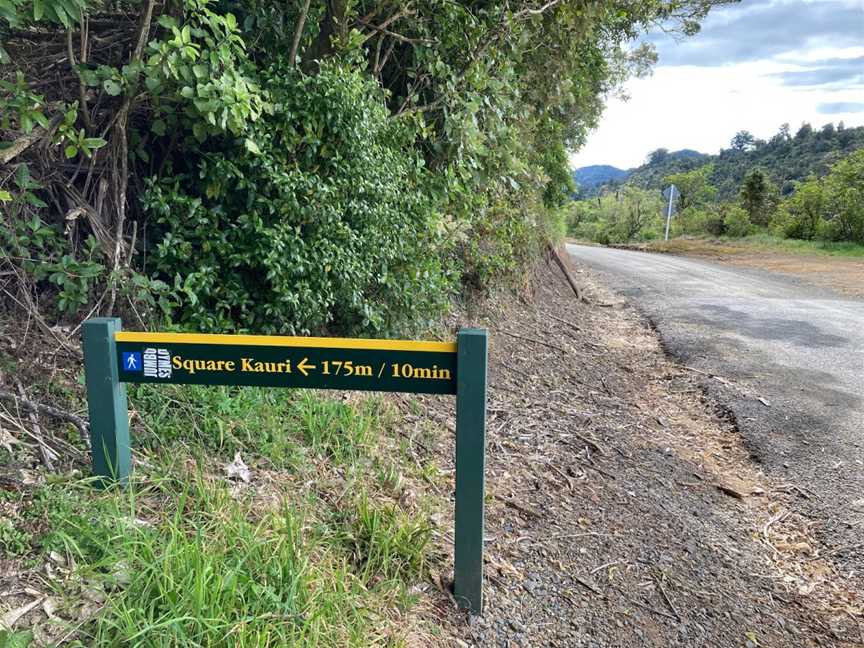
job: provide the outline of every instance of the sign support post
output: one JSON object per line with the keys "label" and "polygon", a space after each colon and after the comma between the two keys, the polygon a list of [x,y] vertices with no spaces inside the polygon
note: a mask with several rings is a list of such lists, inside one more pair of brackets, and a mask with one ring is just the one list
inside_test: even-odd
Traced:
{"label": "sign support post", "polygon": [[100,478],[101,485],[106,486],[113,482],[126,483],[130,471],[131,461],[126,390],[124,384],[119,381],[115,335],[121,328],[120,318],[92,318],[83,323],[83,337],[85,376],[89,415],[93,474]]}
{"label": "sign support post", "polygon": [[454,594],[459,605],[474,614],[482,613],[484,505],[488,332],[480,329],[460,330],[455,344],[451,342],[174,333],[146,333],[122,331],[119,318],[93,318],[83,324],[84,363],[89,413],[93,472],[102,486],[127,483],[132,462],[125,383],[231,385],[357,390],[456,395],[456,416]]}
{"label": "sign support post", "polygon": [[476,614],[482,613],[485,443],[487,362],[488,335],[485,330],[467,329],[459,332],[457,338],[457,405],[456,428],[454,588],[454,595],[458,604]]}

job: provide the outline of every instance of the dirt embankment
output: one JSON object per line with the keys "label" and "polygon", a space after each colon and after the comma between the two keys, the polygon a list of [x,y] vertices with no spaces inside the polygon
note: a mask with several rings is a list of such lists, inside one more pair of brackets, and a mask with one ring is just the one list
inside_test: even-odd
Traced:
{"label": "dirt embankment", "polygon": [[[492,341],[487,466],[486,613],[472,620],[455,613],[452,600],[440,591],[427,597],[423,612],[432,625],[442,624],[451,646],[747,646],[845,646],[864,646],[861,576],[842,572],[814,537],[812,523],[798,509],[807,486],[770,480],[752,463],[732,423],[718,415],[699,387],[698,376],[665,358],[654,332],[638,314],[580,271],[591,305],[578,303],[557,268],[548,267],[537,279],[534,300],[465,318],[470,324],[489,327]],[[450,415],[444,405],[428,400],[428,414],[442,420]],[[433,451],[443,457],[453,457],[448,440]],[[449,551],[452,538],[442,537],[442,551]]]}

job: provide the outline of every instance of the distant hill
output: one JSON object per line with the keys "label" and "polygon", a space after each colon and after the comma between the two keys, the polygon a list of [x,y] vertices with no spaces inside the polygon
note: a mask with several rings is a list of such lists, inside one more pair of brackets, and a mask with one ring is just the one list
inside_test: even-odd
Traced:
{"label": "distant hill", "polygon": [[647,188],[662,188],[664,178],[671,174],[694,169],[702,166],[710,161],[712,156],[690,149],[685,149],[671,152],[666,149],[657,149],[650,154],[646,163],[632,170],[628,178],[629,183]]}
{"label": "distant hill", "polygon": [[625,180],[629,174],[628,171],[609,165],[593,165],[578,168],[573,171],[573,177],[580,192],[589,191],[596,187],[613,182],[617,182]]}
{"label": "distant hill", "polygon": [[[653,184],[657,182],[662,182],[662,176],[700,166],[708,156],[692,149],[683,149],[678,151],[670,152],[665,149],[660,149],[651,154],[647,163],[635,169],[624,170],[610,165],[595,165],[577,168],[573,172],[573,177],[577,185],[577,196],[582,199],[596,195],[601,187],[619,184],[626,182],[635,182],[641,185]],[[658,174],[663,174],[658,178],[654,178]]]}
{"label": "distant hill", "polygon": [[662,188],[667,175],[696,168],[711,163],[715,167],[710,181],[718,190],[718,197],[723,200],[735,199],[745,175],[753,168],[759,168],[766,172],[777,185],[784,196],[794,189],[795,182],[806,179],[810,175],[824,176],[832,164],[858,149],[864,147],[864,127],[845,128],[842,124],[828,124],[817,130],[805,123],[793,135],[786,124],[770,140],[760,140],[745,131],[738,132],[728,149],[724,149],[717,155],[708,155],[689,149],[671,152],[666,149],[658,149],[650,154],[645,164],[608,179],[582,183],[578,180],[583,171],[588,171],[588,178],[601,178],[602,174],[592,169],[617,169],[603,165],[576,169],[573,173],[579,187],[578,198],[595,196],[603,187],[624,182],[646,188]]}

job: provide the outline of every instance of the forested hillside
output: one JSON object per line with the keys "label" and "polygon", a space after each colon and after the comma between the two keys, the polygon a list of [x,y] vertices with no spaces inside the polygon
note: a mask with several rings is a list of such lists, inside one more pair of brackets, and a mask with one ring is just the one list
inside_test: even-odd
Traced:
{"label": "forested hillside", "polygon": [[691,170],[709,163],[714,166],[709,181],[717,189],[719,198],[728,200],[735,197],[746,174],[753,168],[760,168],[779,187],[782,194],[787,195],[793,190],[795,182],[804,180],[810,175],[824,176],[832,164],[852,152],[864,146],[864,127],[847,128],[842,124],[828,124],[816,130],[804,123],[793,135],[788,124],[782,125],[776,134],[768,140],[757,139],[747,131],[741,131],[735,135],[728,148],[721,150],[718,155],[707,155],[688,150],[673,152],[661,148],[649,154],[645,164],[630,171],[627,178],[629,183],[642,188],[661,188],[666,178],[672,174]]}
{"label": "forested hillside", "polygon": [[644,72],[655,58],[650,48],[626,49],[639,32],[659,22],[690,34],[716,0],[653,0],[649,2],[488,2],[468,5],[441,0],[397,2],[161,0],[106,2],[99,0],[0,0],[0,142],[0,236],[6,300],[50,320],[126,311],[141,321],[158,314],[191,329],[305,333],[395,331],[432,317],[462,284],[480,288],[515,276],[553,234],[572,189],[566,151],[579,146],[601,112],[605,96],[628,76]]}
{"label": "forested hillside", "polygon": [[573,177],[576,187],[578,196],[583,197],[590,195],[593,190],[601,186],[615,182],[620,182],[626,179],[630,172],[610,165],[592,165],[578,168],[573,171]]}
{"label": "forested hillside", "polygon": [[[650,175],[655,178],[663,168],[667,175],[639,186],[639,179],[649,175],[632,175],[624,185],[605,185],[595,196],[575,202],[569,224],[572,235],[605,243],[655,239],[665,236],[664,222],[669,208],[659,189],[674,184],[677,189],[673,206],[675,215],[670,224],[671,235],[744,237],[753,234],[766,234],[795,239],[864,244],[864,147],[847,154],[832,150],[816,153],[817,149],[787,143],[775,143],[774,149],[784,146],[792,151],[785,177],[791,178],[811,168],[805,180],[787,179],[780,188],[768,171],[759,166],[741,168],[728,162],[731,156],[723,156],[709,163],[700,165],[693,159],[690,170],[668,171],[681,166],[680,160],[673,165],[655,163]],[[767,154],[755,158],[762,161],[775,160],[775,173],[782,165],[779,158],[771,158]],[[716,184],[717,168],[725,163],[724,169],[730,176],[720,172],[721,185]],[[738,163],[742,165],[747,158],[737,156]],[[742,179],[736,186],[732,183],[740,174]],[[828,169],[817,176],[822,164]]]}

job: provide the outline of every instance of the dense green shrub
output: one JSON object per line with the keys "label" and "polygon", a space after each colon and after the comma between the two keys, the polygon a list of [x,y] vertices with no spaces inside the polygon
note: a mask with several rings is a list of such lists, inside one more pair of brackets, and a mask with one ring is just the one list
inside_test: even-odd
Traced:
{"label": "dense green shrub", "polygon": [[[656,58],[649,46],[632,46],[638,34],[661,20],[671,30],[692,35],[714,2],[693,0],[623,3],[617,0],[536,3],[528,0],[480,3],[385,1],[276,3],[267,0],[150,2],[78,0],[0,0],[0,140],[25,142],[37,127],[51,136],[11,153],[14,166],[27,165],[42,187],[37,216],[59,233],[65,273],[74,280],[59,310],[112,315],[144,294],[149,311],[132,302],[140,326],[158,306],[183,328],[356,334],[393,331],[433,317],[460,277],[483,289],[516,282],[550,239],[560,236],[560,211],[575,189],[567,169],[568,152],[579,148],[600,117],[605,99],[629,77],[646,73]],[[610,233],[621,240],[657,235],[638,199],[633,210],[622,211]],[[15,275],[19,295],[48,292],[45,280]],[[75,264],[86,260],[101,268],[98,278],[83,285]],[[0,176],[0,202],[20,199],[7,174]],[[98,256],[83,243],[92,235],[98,243]],[[0,258],[0,274],[18,262]],[[33,50],[31,35],[38,32],[43,47]]]}
{"label": "dense green shrub", "polygon": [[725,232],[724,218],[717,205],[704,205],[702,206],[692,206],[683,210],[676,216],[674,221],[675,225],[674,230],[675,234],[696,235],[709,234],[715,236],[720,236]]}
{"label": "dense green shrub", "polygon": [[828,232],[831,239],[864,243],[864,148],[852,154],[834,166],[825,181],[828,206]]}
{"label": "dense green shrub", "polygon": [[793,194],[783,202],[775,217],[772,221],[772,228],[779,233],[786,237],[805,240],[820,238],[820,234],[824,232],[823,214],[825,210],[825,195],[821,180],[812,177],[806,182],[799,184]]}
{"label": "dense green shrub", "polygon": [[736,205],[731,205],[726,209],[723,218],[724,232],[727,236],[738,238],[746,236],[751,233],[753,226],[746,210]]}
{"label": "dense green shrub", "polygon": [[421,157],[403,144],[411,137],[404,124],[389,119],[377,85],[356,68],[328,63],[317,76],[304,76],[287,66],[272,66],[263,80],[274,104],[274,114],[258,121],[253,132],[257,153],[239,145],[203,154],[184,171],[163,181],[151,180],[144,205],[157,222],[153,263],[156,270],[174,281],[180,293],[180,320],[184,325],[203,330],[248,330],[299,334],[333,329],[348,333],[364,330],[392,331],[422,315],[434,314],[451,287],[440,262],[435,206],[424,191],[425,171]]}
{"label": "dense green shrub", "polygon": [[772,224],[774,230],[790,238],[809,240],[816,239],[864,243],[864,149],[838,162],[824,178],[811,177],[806,181],[797,185],[792,195],[783,202]]}

